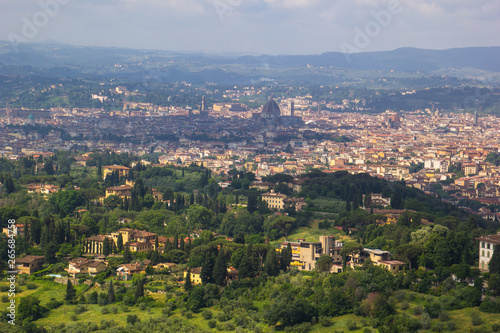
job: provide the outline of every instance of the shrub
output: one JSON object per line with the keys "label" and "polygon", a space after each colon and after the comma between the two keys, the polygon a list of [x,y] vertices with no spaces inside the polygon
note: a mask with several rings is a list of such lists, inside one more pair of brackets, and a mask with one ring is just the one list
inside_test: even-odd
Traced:
{"label": "shrub", "polygon": [[480,326],[483,322],[483,321],[481,317],[478,312],[473,311],[475,312],[471,312],[470,316],[471,318],[471,322],[473,326]]}
{"label": "shrub", "polygon": [[308,331],[312,325],[310,324],[312,323],[302,323],[290,327],[286,327],[285,330],[285,332],[290,332],[303,333]]}
{"label": "shrub", "polygon": [[5,303],[9,302],[9,297],[6,295],[2,295],[1,300],[4,304]]}
{"label": "shrub", "polygon": [[448,331],[452,331],[456,330],[456,322],[452,321],[449,321],[445,324],[447,325],[447,329]]}
{"label": "shrub", "polygon": [[209,320],[212,319],[213,315],[211,311],[208,309],[206,309],[202,311],[202,316],[205,320]]}
{"label": "shrub", "polygon": [[224,312],[222,312],[217,315],[217,320],[220,322],[225,322],[229,320],[230,319],[228,314]]}
{"label": "shrub", "polygon": [[444,312],[439,313],[439,316],[438,317],[441,322],[446,322],[450,320],[450,316],[448,312],[442,311]]}
{"label": "shrub", "polygon": [[108,321],[109,320],[102,319],[100,323],[100,330],[106,330],[110,328],[115,326],[116,325],[113,319]]}
{"label": "shrub", "polygon": [[224,330],[229,331],[233,331],[235,328],[235,326],[233,322],[229,321],[227,322],[225,322],[223,328],[224,326]]}
{"label": "shrub", "polygon": [[117,314],[118,312],[118,311],[117,307],[113,307],[112,306],[111,311],[113,314]]}
{"label": "shrub", "polygon": [[73,321],[77,321],[78,319],[77,315],[73,313],[73,314],[70,315],[70,319]]}
{"label": "shrub", "polygon": [[207,322],[209,328],[215,328],[216,326],[216,321],[214,320],[209,320],[208,323]]}
{"label": "shrub", "polygon": [[27,284],[27,289],[29,290],[33,290],[38,288],[38,286],[34,283],[31,283]]}
{"label": "shrub", "polygon": [[420,323],[422,328],[425,329],[429,329],[431,324],[431,319],[430,315],[426,312],[423,312],[421,318]]}
{"label": "shrub", "polygon": [[51,298],[47,305],[46,305],[48,309],[55,309],[63,305],[63,302],[58,301],[54,298]]}
{"label": "shrub", "polygon": [[143,302],[139,304],[139,309],[142,311],[146,310],[146,304]]}
{"label": "shrub", "polygon": [[162,314],[168,317],[169,316],[172,314],[172,311],[170,307],[164,307],[162,310]]}
{"label": "shrub", "polygon": [[185,311],[184,316],[188,319],[194,318],[192,317],[194,316],[193,312],[188,310],[189,311]]}
{"label": "shrub", "polygon": [[80,314],[87,311],[87,308],[83,306],[79,305],[74,309],[75,314]]}
{"label": "shrub", "polygon": [[134,325],[135,323],[140,322],[140,320],[137,315],[127,315],[127,323]]}
{"label": "shrub", "polygon": [[440,322],[436,323],[433,327],[432,325],[431,331],[434,332],[443,332],[445,329],[445,324],[443,322]]}
{"label": "shrub", "polygon": [[495,323],[493,324],[492,324],[491,328],[493,332],[499,332],[500,330],[500,323]]}
{"label": "shrub", "polygon": [[331,318],[326,316],[320,316],[319,318],[319,322],[321,326],[325,327],[329,327],[331,324]]}
{"label": "shrub", "polygon": [[490,313],[500,313],[500,302],[499,300],[495,301],[491,298],[486,296],[480,306],[480,310],[483,312]]}
{"label": "shrub", "polygon": [[418,307],[413,308],[413,314],[419,316],[417,315],[421,315],[423,312],[423,308],[420,306],[416,306]]}
{"label": "shrub", "polygon": [[358,329],[357,324],[355,321],[349,320],[347,322],[347,328],[351,331],[357,330]]}
{"label": "shrub", "polygon": [[407,310],[409,307],[409,303],[407,301],[403,301],[401,304],[401,310]]}
{"label": "shrub", "polygon": [[108,314],[110,312],[108,308],[107,307],[103,307],[101,311],[101,314],[105,315],[103,314]]}

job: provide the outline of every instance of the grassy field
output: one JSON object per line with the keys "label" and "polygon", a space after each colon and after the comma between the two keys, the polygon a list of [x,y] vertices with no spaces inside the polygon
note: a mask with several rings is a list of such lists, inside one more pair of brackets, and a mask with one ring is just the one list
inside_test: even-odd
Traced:
{"label": "grassy field", "polygon": [[[288,235],[288,241],[295,241],[300,238],[303,238],[310,242],[317,242],[320,236],[326,235],[330,235],[335,236],[336,240],[350,240],[349,236],[346,236],[344,232],[331,227],[327,229],[319,229],[318,224],[324,220],[314,220],[309,227],[303,227],[295,229]],[[279,239],[279,242],[285,242],[285,237]],[[332,226],[334,221],[329,220]]]}

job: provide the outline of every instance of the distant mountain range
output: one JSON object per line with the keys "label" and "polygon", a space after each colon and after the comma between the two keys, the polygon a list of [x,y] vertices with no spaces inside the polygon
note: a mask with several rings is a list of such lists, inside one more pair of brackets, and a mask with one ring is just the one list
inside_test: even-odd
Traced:
{"label": "distant mountain range", "polygon": [[[39,69],[64,68],[68,76],[72,72],[79,74],[83,73],[107,76],[114,75],[140,76],[145,71],[169,71],[170,79],[186,78],[202,82],[210,81],[229,83],[235,80],[239,82],[261,80],[292,80],[296,78],[313,82],[321,82],[340,74],[331,72],[337,69],[341,71],[373,71],[415,73],[449,72],[459,70],[479,75],[490,72],[500,73],[500,47],[477,47],[442,50],[431,50],[412,48],[402,48],[391,51],[373,52],[350,54],[331,52],[318,55],[281,55],[275,56],[259,55],[231,56],[173,52],[158,50],[141,50],[114,48],[86,47],[74,46],[53,41],[42,43],[27,43],[14,46],[11,42],[0,42],[0,74],[5,74],[1,67],[28,66]],[[341,83],[343,77],[336,77]]]}

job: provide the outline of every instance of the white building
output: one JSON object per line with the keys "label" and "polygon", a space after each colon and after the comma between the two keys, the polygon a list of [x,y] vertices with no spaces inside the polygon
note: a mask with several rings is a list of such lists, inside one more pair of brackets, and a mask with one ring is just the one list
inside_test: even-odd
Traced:
{"label": "white building", "polygon": [[483,236],[478,238],[479,242],[479,269],[483,271],[489,271],[489,263],[493,254],[494,248],[500,244],[500,233],[494,235]]}

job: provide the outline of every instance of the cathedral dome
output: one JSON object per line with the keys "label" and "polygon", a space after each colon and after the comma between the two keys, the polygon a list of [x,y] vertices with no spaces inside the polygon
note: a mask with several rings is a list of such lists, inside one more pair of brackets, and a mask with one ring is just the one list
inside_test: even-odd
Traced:
{"label": "cathedral dome", "polygon": [[272,99],[271,99],[263,106],[261,114],[261,117],[266,118],[273,118],[280,117],[280,109],[277,103]]}

